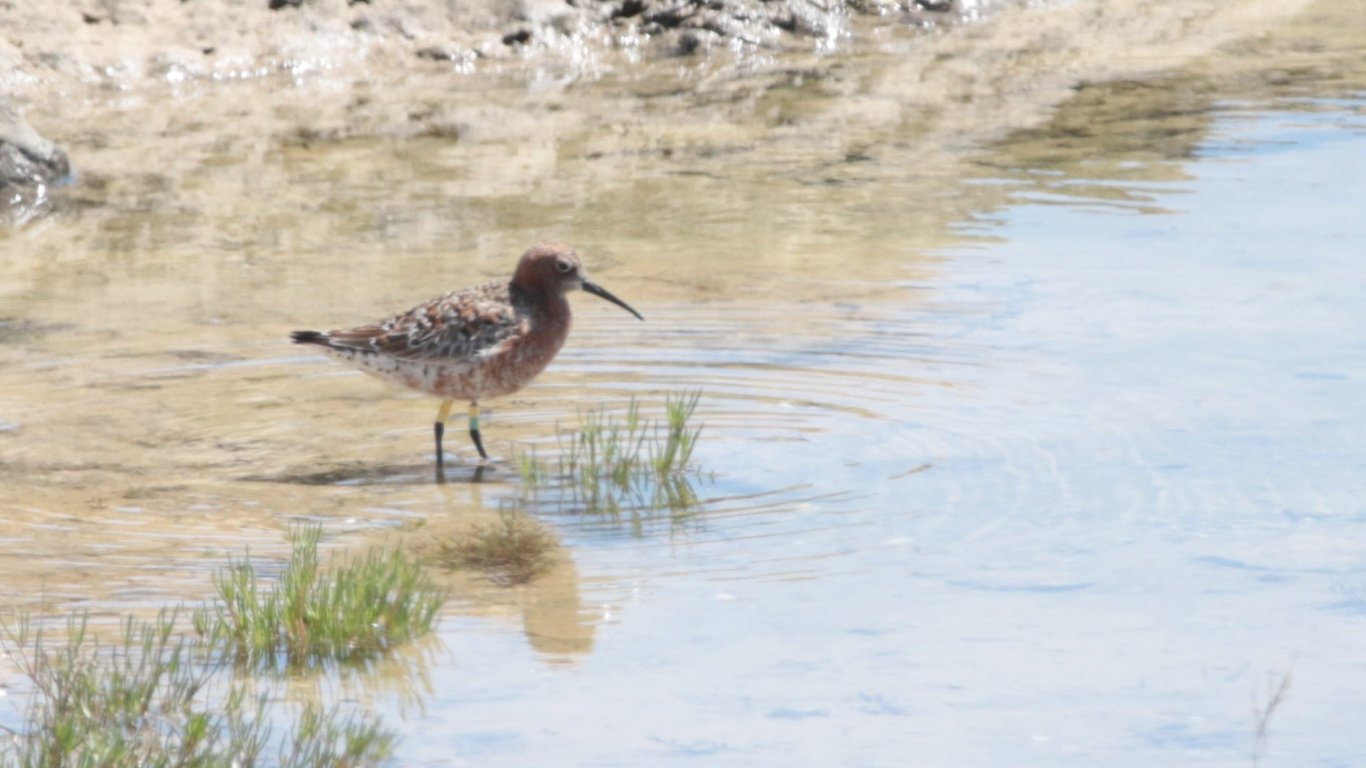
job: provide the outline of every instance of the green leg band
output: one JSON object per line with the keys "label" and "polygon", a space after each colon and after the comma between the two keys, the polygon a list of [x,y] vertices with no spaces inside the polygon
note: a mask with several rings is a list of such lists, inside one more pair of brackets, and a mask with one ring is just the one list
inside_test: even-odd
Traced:
{"label": "green leg band", "polygon": [[471,402],[469,409],[469,432],[473,442],[482,458],[487,459],[487,454],[482,444],[479,427],[479,409],[478,404]]}

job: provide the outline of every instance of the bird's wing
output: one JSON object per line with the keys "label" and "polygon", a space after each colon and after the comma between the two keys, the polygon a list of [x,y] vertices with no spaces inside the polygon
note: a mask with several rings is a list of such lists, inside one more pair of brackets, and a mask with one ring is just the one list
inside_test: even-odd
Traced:
{"label": "bird's wing", "polygon": [[348,329],[328,331],[326,335],[329,346],[379,354],[396,359],[450,363],[468,362],[495,349],[504,342],[524,330],[523,325],[529,321],[518,314],[509,298],[506,284],[490,284],[459,292],[446,294],[380,323]]}

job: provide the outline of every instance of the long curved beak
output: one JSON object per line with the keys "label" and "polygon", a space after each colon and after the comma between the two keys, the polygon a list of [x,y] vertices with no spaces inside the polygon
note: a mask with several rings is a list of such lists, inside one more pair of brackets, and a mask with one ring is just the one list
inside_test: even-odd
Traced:
{"label": "long curved beak", "polygon": [[645,319],[639,313],[623,301],[602,287],[588,280],[582,280],[582,286],[583,290],[606,300],[624,309],[642,321]]}

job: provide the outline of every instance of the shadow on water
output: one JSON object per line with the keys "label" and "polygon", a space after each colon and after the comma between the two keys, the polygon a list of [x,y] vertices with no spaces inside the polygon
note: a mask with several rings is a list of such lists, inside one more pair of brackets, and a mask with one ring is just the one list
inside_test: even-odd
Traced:
{"label": "shadow on water", "polygon": [[241,481],[281,483],[308,486],[423,485],[453,483],[477,484],[487,482],[507,482],[516,478],[516,472],[505,467],[483,463],[468,465],[447,465],[442,469],[437,469],[434,463],[372,464],[353,462],[346,465],[323,470],[287,469],[273,474],[242,476]]}
{"label": "shadow on water", "polygon": [[420,464],[388,465],[376,465],[357,463],[325,470],[286,470],[275,474],[243,476],[242,480],[250,482],[266,482],[296,484],[308,486],[405,485],[428,484],[432,482],[432,467]]}

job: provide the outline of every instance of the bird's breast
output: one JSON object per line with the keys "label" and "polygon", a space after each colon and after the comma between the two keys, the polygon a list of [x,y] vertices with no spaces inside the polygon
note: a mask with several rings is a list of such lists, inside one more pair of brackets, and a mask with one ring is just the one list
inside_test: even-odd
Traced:
{"label": "bird's breast", "polygon": [[520,332],[481,352],[468,362],[455,366],[441,366],[427,386],[408,385],[439,395],[444,398],[474,400],[497,397],[514,393],[527,385],[549,365],[565,342],[571,323],[566,308],[562,317],[556,313],[529,315]]}

